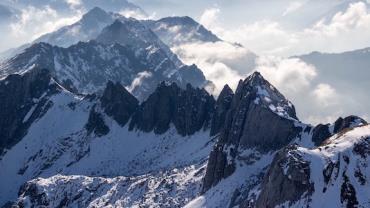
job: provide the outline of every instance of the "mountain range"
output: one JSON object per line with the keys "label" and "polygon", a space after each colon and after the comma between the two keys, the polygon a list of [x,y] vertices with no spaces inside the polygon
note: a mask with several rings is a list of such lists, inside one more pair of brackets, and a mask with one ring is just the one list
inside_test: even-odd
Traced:
{"label": "mountain range", "polygon": [[[0,165],[0,206],[5,207],[352,207],[370,207],[368,198],[370,142],[370,125],[363,119],[354,115],[338,119],[332,124],[311,125],[299,121],[293,104],[257,71],[241,80],[234,92],[227,84],[216,98],[205,89],[213,84],[205,78],[201,70],[195,65],[185,65],[170,48],[179,44],[202,42],[213,43],[223,41],[190,17],[170,17],[157,20],[138,20],[109,12],[97,7],[92,9],[77,22],[45,35],[19,49],[13,56],[0,64]],[[314,53],[300,58],[319,67],[329,65],[320,57],[333,61],[344,60],[343,56]],[[358,57],[366,52],[359,51],[353,53]],[[336,71],[328,71],[327,76],[331,76]],[[365,62],[359,66],[367,66]]]}
{"label": "mountain range", "polygon": [[[53,77],[49,70],[35,68],[20,75],[11,75],[0,82],[2,114],[0,123],[2,128],[1,185],[1,204],[9,201],[7,205],[43,207],[105,206],[130,207],[135,206],[154,207],[158,206],[165,207],[183,206],[194,207],[221,207],[238,205],[242,207],[309,206],[337,205],[350,207],[355,204],[367,204],[366,200],[370,128],[363,119],[353,116],[338,119],[334,124],[312,126],[300,122],[296,116],[294,106],[276,89],[257,72],[240,82],[235,94],[227,85],[216,100],[204,90],[187,85],[185,89],[174,83],[162,82],[142,104],[119,83],[108,82],[102,94],[79,95],[69,91]],[[284,191],[276,192],[281,186]]]}
{"label": "mountain range", "polygon": [[[69,89],[81,93],[91,93],[102,90],[108,80],[117,81],[130,89],[141,100],[150,94],[159,82],[164,81],[176,82],[184,88],[188,82],[195,86],[203,87],[208,84],[201,70],[194,65],[188,66],[184,65],[170,49],[159,39],[157,35],[139,21],[118,16],[119,19],[114,20],[113,13],[107,13],[99,8],[94,8],[82,17],[80,21],[72,25],[64,27],[55,32],[43,36],[34,41],[32,45],[13,57],[3,62],[0,66],[2,77],[15,73],[23,73],[34,67],[47,68]],[[101,24],[101,28],[93,26]],[[71,33],[78,28],[76,34]],[[80,42],[85,40],[91,40],[88,42]],[[145,78],[145,84],[141,83]]]}

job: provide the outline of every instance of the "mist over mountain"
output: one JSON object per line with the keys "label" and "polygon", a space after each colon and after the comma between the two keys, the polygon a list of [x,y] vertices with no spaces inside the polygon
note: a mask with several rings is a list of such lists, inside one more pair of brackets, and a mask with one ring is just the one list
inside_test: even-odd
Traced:
{"label": "mist over mountain", "polygon": [[[283,51],[285,42],[278,37],[294,37],[295,43],[311,31],[321,38],[325,31],[334,37],[338,31],[360,30],[367,21],[367,2],[363,1],[251,2],[219,2],[227,9],[233,8],[237,16],[245,5],[250,6],[242,12],[263,14],[268,13],[278,24],[265,21],[261,33],[261,22],[241,26],[237,32],[220,27],[219,18],[222,11],[214,5],[207,7],[200,17],[178,16],[149,15],[142,8],[164,7],[182,11],[191,6],[193,12],[200,11],[208,1],[187,3],[167,1],[162,2],[99,0],[38,1],[5,0],[0,7],[0,15],[6,23],[0,23],[13,32],[12,41],[20,40],[21,46],[9,43],[14,48],[3,54],[0,69],[0,207],[181,207],[194,208],[217,207],[263,208],[270,207],[369,207],[370,157],[369,97],[366,91],[369,87],[370,48],[337,53],[314,52],[300,56],[282,57],[256,53],[248,48],[258,45],[265,47],[279,40]],[[313,20],[317,23],[310,31],[288,35],[279,24],[292,17],[305,18],[305,24]],[[308,17],[307,12],[313,10],[321,5],[321,10]],[[244,45],[258,36],[263,40]],[[261,9],[261,4],[266,4],[270,7]]]}
{"label": "mist over mountain", "polygon": [[[82,93],[93,93],[101,90],[109,80],[119,82],[125,86],[141,100],[147,97],[161,81],[175,82],[184,87],[189,83],[197,87],[203,87],[208,84],[201,70],[194,65],[185,66],[170,49],[159,39],[157,35],[139,21],[134,19],[128,19],[118,15],[120,19],[114,20],[114,13],[110,14],[101,9],[96,7],[83,16],[81,20],[70,26],[64,27],[53,33],[45,35],[34,41],[33,45],[1,64],[1,76],[5,77],[10,74],[17,73],[23,73],[35,67],[48,69],[70,90]],[[97,24],[102,28],[93,26]],[[80,42],[89,40],[89,42]]]}

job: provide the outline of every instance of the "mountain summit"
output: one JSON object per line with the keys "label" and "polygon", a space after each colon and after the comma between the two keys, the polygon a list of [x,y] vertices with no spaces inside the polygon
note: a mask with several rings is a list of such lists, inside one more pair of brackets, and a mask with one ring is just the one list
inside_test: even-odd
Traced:
{"label": "mountain summit", "polygon": [[[126,87],[136,96],[141,100],[145,99],[155,88],[157,84],[163,81],[175,82],[184,88],[189,83],[196,87],[203,87],[208,83],[200,69],[194,65],[188,66],[184,65],[170,49],[149,29],[139,21],[132,19],[112,20],[112,16],[99,8],[94,8],[83,17],[78,23],[62,29],[49,35],[47,42],[54,42],[51,40],[66,40],[65,37],[71,37],[70,41],[74,42],[82,33],[86,35],[86,38],[96,36],[96,39],[88,42],[79,42],[66,48],[51,45],[43,42],[37,43],[26,49],[21,53],[6,61],[0,65],[1,72],[0,73],[2,77],[15,73],[22,73],[36,67],[49,69],[64,86],[70,90],[81,93],[93,93],[98,91],[102,91],[106,83],[110,80],[115,82],[119,82]],[[114,21],[95,35],[99,30],[95,25],[104,25],[109,21]],[[71,29],[77,27],[81,33],[74,35],[70,33]]]}

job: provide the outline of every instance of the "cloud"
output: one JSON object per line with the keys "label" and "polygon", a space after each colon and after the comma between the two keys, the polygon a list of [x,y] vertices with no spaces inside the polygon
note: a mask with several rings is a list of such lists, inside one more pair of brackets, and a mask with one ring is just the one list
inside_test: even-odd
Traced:
{"label": "cloud", "polygon": [[287,16],[287,15],[300,9],[306,2],[298,1],[292,1],[294,2],[290,2],[290,3],[286,9],[283,14],[283,16]]}
{"label": "cloud", "polygon": [[328,107],[334,105],[338,103],[337,99],[337,95],[336,91],[333,87],[328,84],[320,84],[314,89],[313,94],[314,96],[319,105],[323,106],[324,107]]}
{"label": "cloud", "polygon": [[23,9],[22,8],[20,15],[17,20],[9,25],[12,37],[19,43],[29,42],[42,35],[43,34],[54,31],[59,28],[66,25],[71,24],[75,22],[79,19],[82,14],[80,13],[76,14],[73,16],[69,16],[65,17],[60,15],[57,11],[49,6],[45,6],[41,8],[37,8],[32,6],[29,6]]}
{"label": "cloud", "polygon": [[[370,15],[368,5],[361,1],[349,4],[345,10],[336,12],[333,16],[326,16],[317,21],[313,24],[303,29],[296,30],[288,28],[278,21],[269,19],[261,19],[249,24],[244,24],[233,28],[223,25],[219,17],[223,14],[219,8],[209,8],[204,11],[200,19],[217,35],[223,39],[232,42],[239,42],[249,49],[259,54],[270,55],[290,56],[300,54],[308,53],[313,51],[334,52],[352,50],[355,48],[362,48],[370,45]],[[294,10],[303,8],[298,8],[299,4],[293,2],[284,13],[288,14]],[[306,2],[300,1],[302,4]]]}
{"label": "cloud", "polygon": [[185,64],[191,64],[196,63],[203,72],[206,78],[211,81],[216,85],[214,91],[213,90],[214,95],[219,95],[218,94],[226,83],[230,85],[230,87],[235,89],[240,79],[244,79],[247,74],[254,68],[255,55],[243,47],[225,42],[207,42],[203,43],[195,43],[179,45],[171,48]]}
{"label": "cloud", "polygon": [[140,20],[154,19],[156,18],[156,14],[155,12],[150,15],[148,15],[142,12],[141,10],[137,9],[123,9],[118,13],[127,18],[134,18]]}
{"label": "cloud", "polygon": [[317,83],[319,74],[315,67],[306,63],[300,59],[296,58],[284,58],[272,56],[263,56],[258,59],[257,64],[256,71],[258,71],[285,96],[296,106],[298,117],[304,122],[315,124],[335,121],[339,116],[343,116],[343,109],[340,107],[345,106],[348,110],[353,105],[340,96],[339,95],[334,87],[326,83]]}
{"label": "cloud", "polygon": [[77,7],[82,5],[82,4],[81,0],[65,0],[66,2],[70,7],[71,8],[73,9]]}
{"label": "cloud", "polygon": [[260,72],[267,79],[274,85],[279,89],[286,93],[285,94],[294,96],[306,90],[310,87],[311,82],[317,75],[315,67],[311,65],[309,65],[297,58],[285,58],[270,56],[263,56],[259,58],[258,57],[256,70]]}
{"label": "cloud", "polygon": [[132,82],[130,86],[126,87],[129,92],[133,92],[137,87],[141,85],[144,80],[151,77],[152,75],[152,73],[147,71],[145,71],[138,73],[138,75],[136,77]]}
{"label": "cloud", "polygon": [[216,22],[218,18],[219,12],[220,14],[220,9],[218,8],[209,8],[204,11],[200,18],[200,20],[199,22],[206,27],[214,27],[214,25]]}

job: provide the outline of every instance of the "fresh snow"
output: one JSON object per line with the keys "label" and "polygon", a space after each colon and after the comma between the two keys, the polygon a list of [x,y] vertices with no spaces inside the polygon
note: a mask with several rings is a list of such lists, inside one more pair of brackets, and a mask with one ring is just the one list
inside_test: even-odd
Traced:
{"label": "fresh snow", "polygon": [[[39,186],[53,187],[54,181],[68,181],[65,185],[67,190],[73,191],[73,187],[78,187],[92,180],[97,180],[104,184],[105,188],[113,190],[121,184],[126,184],[121,193],[117,193],[117,200],[113,203],[127,203],[137,206],[142,203],[141,199],[146,198],[148,204],[154,203],[154,198],[158,197],[155,192],[160,191],[163,199],[158,202],[164,202],[167,197],[172,197],[173,201],[167,207],[183,205],[195,197],[200,190],[202,179],[204,175],[208,156],[215,142],[209,135],[209,131],[201,131],[191,136],[183,137],[178,135],[174,127],[161,136],[153,133],[145,133],[137,131],[128,131],[127,126],[121,127],[112,119],[104,114],[104,119],[110,130],[109,134],[99,138],[94,135],[87,135],[84,127],[87,122],[92,103],[75,96],[71,93],[64,91],[50,98],[53,105],[44,116],[32,124],[26,136],[16,145],[5,154],[0,162],[0,204],[16,199],[20,186],[25,182],[35,178],[44,178],[35,180],[40,182]],[[176,188],[167,196],[165,187],[157,188],[161,180],[168,181],[163,183]],[[102,194],[96,196],[96,201],[89,202],[90,206],[99,205],[99,200],[109,197]],[[135,187],[137,198],[126,194],[131,187]],[[152,185],[148,185],[149,189],[139,188],[140,180]],[[50,194],[59,194],[52,191],[59,191],[51,187]]]}

